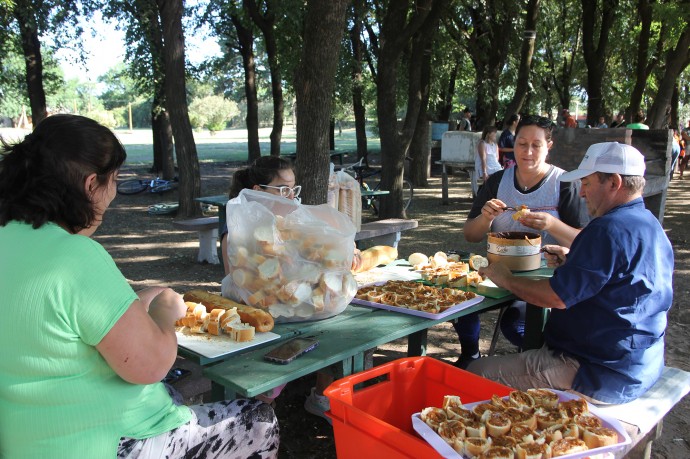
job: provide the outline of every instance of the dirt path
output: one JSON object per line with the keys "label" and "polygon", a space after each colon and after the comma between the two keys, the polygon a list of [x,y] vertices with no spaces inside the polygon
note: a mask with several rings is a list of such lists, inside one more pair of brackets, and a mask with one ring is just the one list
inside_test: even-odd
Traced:
{"label": "dirt path", "polygon": [[[171,223],[173,216],[149,215],[146,210],[150,204],[178,200],[175,192],[164,196],[148,194],[120,196],[115,200],[95,238],[112,254],[117,264],[135,289],[150,285],[165,284],[181,292],[195,287],[219,292],[223,271],[220,265],[197,264],[195,260],[198,244],[196,234],[173,230]],[[466,177],[451,177],[450,206],[441,206],[440,177],[432,178],[428,189],[417,190],[408,217],[418,219],[420,224],[418,229],[404,233],[399,248],[402,257],[417,251],[432,253],[438,250],[482,251],[481,245],[465,243],[461,228],[471,204],[469,188]],[[666,340],[666,364],[690,371],[690,354],[687,350],[688,326],[690,322],[687,300],[690,296],[690,218],[685,210],[685,196],[690,193],[690,181],[673,180],[669,191],[664,224],[675,251],[674,306],[670,312]],[[281,458],[324,458],[335,457],[332,429],[323,420],[305,412],[302,405],[314,381],[308,376],[289,385],[279,399],[276,410],[281,422]],[[690,445],[687,434],[690,430],[690,397],[686,397],[665,419],[663,436],[654,443],[652,458],[673,458],[690,457]],[[429,333],[428,355],[450,362],[455,360],[458,350],[457,339],[451,326],[447,323],[432,328]],[[202,195],[226,193],[233,169],[238,166],[226,163],[202,163]],[[200,376],[199,368],[180,360],[180,366],[187,366],[193,370],[193,375],[180,381],[177,385],[189,401],[197,401],[211,385]],[[375,355],[375,364],[405,356],[405,341],[397,341],[378,349]],[[496,313],[486,313],[482,320],[482,352],[487,352],[496,317]],[[145,167],[123,169],[123,177],[133,174],[147,176]],[[515,351],[505,339],[500,339],[497,353],[507,353]]]}

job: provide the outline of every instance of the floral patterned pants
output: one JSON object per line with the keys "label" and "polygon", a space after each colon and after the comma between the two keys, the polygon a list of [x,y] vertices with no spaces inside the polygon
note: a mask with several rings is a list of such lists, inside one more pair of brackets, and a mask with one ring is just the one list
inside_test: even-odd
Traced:
{"label": "floral patterned pants", "polygon": [[[271,407],[264,403],[252,400],[240,399],[236,400],[191,406],[192,416],[190,422],[163,434],[143,440],[122,437],[118,449],[118,458],[136,458],[140,459],[159,458],[171,459],[180,458],[218,459],[223,458],[251,459],[276,458],[278,454],[279,440],[279,432],[278,421]],[[180,403],[180,398],[172,394],[176,403]]]}

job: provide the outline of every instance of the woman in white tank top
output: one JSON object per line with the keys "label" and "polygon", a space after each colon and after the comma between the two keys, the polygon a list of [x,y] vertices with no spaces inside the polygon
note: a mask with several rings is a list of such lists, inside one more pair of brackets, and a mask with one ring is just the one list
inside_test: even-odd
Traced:
{"label": "woman in white tank top", "polygon": [[[587,222],[586,207],[579,195],[579,185],[560,184],[558,178],[564,171],[545,162],[552,144],[551,137],[553,126],[549,119],[529,116],[521,120],[517,128],[514,149],[516,167],[505,170],[492,176],[479,192],[464,226],[464,237],[468,242],[480,242],[484,240],[488,232],[513,231],[533,231],[541,233],[543,242],[569,247],[580,230]],[[479,343],[480,321],[478,314],[471,314],[458,319],[454,324],[461,346],[461,353],[456,365],[464,369],[479,357]],[[501,321],[501,329],[511,342],[520,348],[524,329],[524,301],[506,310]],[[531,212],[516,221],[512,218],[516,211],[505,209],[522,205],[545,210]]]}
{"label": "woman in white tank top", "polygon": [[494,126],[486,126],[483,131],[481,139],[477,146],[477,152],[475,158],[475,170],[484,181],[486,181],[490,175],[502,169],[502,168],[498,160],[498,150],[496,140],[497,128]]}

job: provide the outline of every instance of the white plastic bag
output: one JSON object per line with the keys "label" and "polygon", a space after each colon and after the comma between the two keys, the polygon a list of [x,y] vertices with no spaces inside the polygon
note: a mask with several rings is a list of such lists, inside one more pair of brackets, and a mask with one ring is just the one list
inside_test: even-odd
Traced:
{"label": "white plastic bag", "polygon": [[268,311],[278,323],[321,319],[337,315],[345,309],[356,293],[357,285],[350,270],[353,256],[355,228],[346,216],[325,204],[317,206],[304,205],[263,191],[243,190],[238,197],[229,201],[227,207],[229,275],[223,280],[222,295]]}

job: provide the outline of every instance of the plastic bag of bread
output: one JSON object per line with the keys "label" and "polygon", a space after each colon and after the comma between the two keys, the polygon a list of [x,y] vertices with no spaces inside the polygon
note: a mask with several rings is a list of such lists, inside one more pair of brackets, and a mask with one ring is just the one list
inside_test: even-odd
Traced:
{"label": "plastic bag of bread", "polygon": [[338,171],[336,175],[339,185],[338,210],[348,216],[351,222],[355,225],[356,231],[361,231],[361,214],[362,206],[360,185],[358,181],[348,174],[342,171]]}
{"label": "plastic bag of bread", "polygon": [[321,319],[337,315],[345,309],[356,293],[357,285],[350,270],[353,256],[355,229],[348,217],[325,204],[316,206],[306,205],[262,191],[243,190],[238,197],[229,201],[227,207],[229,273],[222,282],[223,296],[269,312],[278,323]]}

